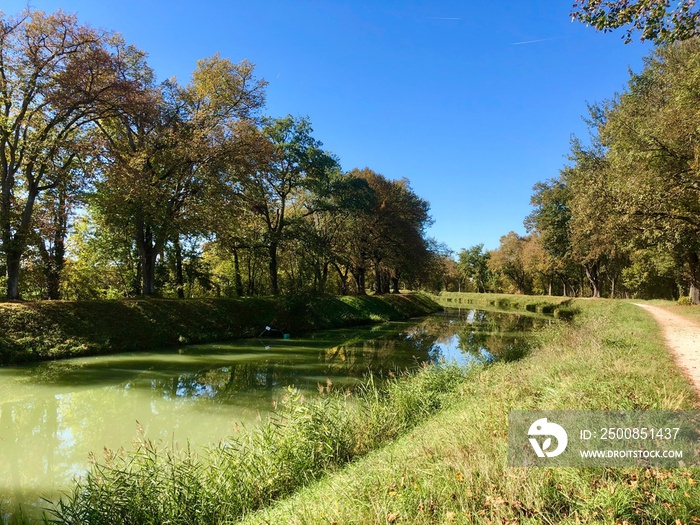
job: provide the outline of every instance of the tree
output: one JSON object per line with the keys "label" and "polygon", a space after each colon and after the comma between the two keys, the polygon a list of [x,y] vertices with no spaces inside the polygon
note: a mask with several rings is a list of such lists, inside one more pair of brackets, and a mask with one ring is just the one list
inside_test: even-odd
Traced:
{"label": "tree", "polygon": [[[526,218],[524,222],[528,232],[539,236],[538,242],[544,250],[542,256],[547,268],[540,267],[546,274],[559,281],[562,295],[567,295],[576,279],[578,266],[573,259],[573,250],[571,234],[572,223],[571,200],[571,188],[563,170],[558,178],[536,183],[533,188],[534,192],[531,198],[531,203],[534,209]],[[551,279],[547,286],[548,292],[551,296],[555,284]]]}
{"label": "tree", "polygon": [[490,253],[484,250],[483,243],[471,247],[467,249],[462,249],[458,254],[458,269],[465,279],[473,283],[477,291],[484,293],[487,291],[487,284],[490,279],[488,263],[490,257]]}
{"label": "tree", "polygon": [[[275,295],[280,293],[278,253],[280,246],[284,243],[287,226],[292,222],[306,215],[312,214],[316,208],[316,196],[321,196],[327,187],[329,175],[340,167],[336,157],[322,149],[322,143],[312,136],[313,130],[307,118],[288,117],[267,120],[262,131],[271,146],[270,156],[264,166],[249,175],[242,185],[243,198],[247,201],[249,208],[263,225],[264,229],[263,243],[268,251],[268,262],[271,292]],[[301,199],[307,205],[306,210],[299,206],[295,207],[296,215],[289,216],[289,210]]]}
{"label": "tree", "polygon": [[425,237],[425,230],[431,222],[429,211],[429,203],[416,195],[407,179],[390,180],[368,168],[350,170],[352,176],[365,181],[371,192],[366,213],[356,216],[352,226],[352,238],[348,246],[352,254],[350,258],[351,271],[355,277],[358,293],[364,293],[366,271],[369,265],[374,268],[374,293],[398,293],[400,278],[415,279],[432,262],[433,254],[430,240]]}
{"label": "tree", "polygon": [[76,175],[71,168],[76,155],[69,153],[62,156],[61,151],[68,148],[76,133],[96,120],[103,112],[112,110],[118,101],[128,97],[134,85],[122,76],[123,66],[119,56],[108,47],[106,34],[77,23],[76,17],[59,12],[49,15],[36,11],[28,11],[15,18],[2,15],[0,21],[0,234],[7,275],[7,298],[19,298],[19,277],[21,260],[29,242],[37,199],[42,193],[56,188]]}
{"label": "tree", "polygon": [[682,266],[693,304],[700,303],[700,173],[697,160],[700,141],[696,132],[700,127],[700,116],[697,111],[700,95],[697,89],[697,80],[700,76],[700,42],[694,39],[659,48],[647,59],[644,71],[639,74],[632,74],[627,91],[605,105],[605,120],[599,129],[601,143],[608,149],[607,157],[610,164],[606,185],[609,189],[620,221],[639,246],[656,247],[661,246],[673,255]]}
{"label": "tree", "polygon": [[532,277],[527,272],[525,265],[524,253],[529,239],[512,231],[500,238],[500,244],[499,248],[490,252],[488,263],[490,271],[505,278],[514,288],[517,293],[527,294],[530,293],[532,286]]}
{"label": "tree", "polygon": [[571,14],[572,18],[578,20],[599,30],[606,32],[622,27],[626,27],[625,43],[631,42],[633,33],[640,32],[640,40],[651,40],[656,44],[688,39],[698,35],[698,26],[700,19],[700,14],[695,6],[695,0],[677,0],[672,3],[668,0],[575,0]]}
{"label": "tree", "polygon": [[135,244],[141,259],[142,294],[154,295],[156,263],[167,242],[177,243],[180,235],[188,228],[193,229],[198,219],[198,199],[206,194],[206,186],[221,173],[221,163],[230,156],[232,122],[249,118],[263,105],[265,82],[253,77],[253,65],[245,61],[235,64],[216,55],[199,61],[189,84],[182,88],[173,79],[156,86],[151,69],[145,64],[144,55],[130,47],[128,53],[133,73],[143,86],[144,97],[136,103],[122,109],[117,115],[99,122],[103,148],[104,174],[98,184],[95,202],[107,212],[101,215],[118,227],[127,228],[134,232]]}

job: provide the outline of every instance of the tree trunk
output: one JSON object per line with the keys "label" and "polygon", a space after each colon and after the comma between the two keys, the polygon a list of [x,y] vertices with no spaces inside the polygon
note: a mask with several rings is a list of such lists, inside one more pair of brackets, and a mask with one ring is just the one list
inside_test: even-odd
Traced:
{"label": "tree trunk", "polygon": [[62,237],[55,236],[53,249],[47,249],[43,240],[39,241],[38,247],[43,266],[43,273],[46,281],[47,289],[47,298],[50,300],[61,300],[60,287],[61,275],[65,262],[65,251]]}
{"label": "tree trunk", "polygon": [[700,303],[700,287],[699,285],[695,283],[691,283],[690,285],[690,289],[689,293],[690,299],[691,304],[695,305],[699,305]]}
{"label": "tree trunk", "polygon": [[142,295],[151,296],[155,295],[155,270],[157,255],[158,255],[154,248],[150,246],[145,246],[141,255],[142,271]]}
{"label": "tree trunk", "polygon": [[349,269],[345,268],[345,272],[342,271],[337,263],[332,263],[337,272],[339,276],[340,282],[340,295],[348,295],[348,270]]}
{"label": "tree trunk", "polygon": [[247,285],[247,296],[254,296],[254,279],[252,266],[252,262],[253,252],[251,252],[247,260],[247,272],[248,276]]}
{"label": "tree trunk", "polygon": [[610,281],[611,281],[611,285],[610,298],[615,298],[616,290],[616,278],[614,277],[612,277]]}
{"label": "tree trunk", "polygon": [[382,282],[382,274],[380,264],[381,260],[374,260],[375,278],[375,294],[380,295],[384,293]]}
{"label": "tree trunk", "polygon": [[49,300],[61,300],[60,286],[62,274],[65,264],[65,240],[67,235],[68,223],[68,207],[66,191],[63,187],[58,193],[58,205],[54,219],[53,253],[50,254],[47,278],[48,296]]}
{"label": "tree trunk", "polygon": [[276,242],[272,242],[269,247],[269,270],[271,285],[271,291],[273,295],[279,295],[278,276],[277,249],[278,247]]}
{"label": "tree trunk", "polygon": [[329,264],[328,262],[324,262],[321,268],[320,277],[318,285],[318,292],[323,295],[325,292],[328,278]]}
{"label": "tree trunk", "polygon": [[357,295],[366,295],[365,284],[365,268],[356,268],[351,270],[355,281],[357,290],[356,291]]}
{"label": "tree trunk", "polygon": [[692,253],[689,261],[690,273],[690,280],[689,297],[692,305],[700,305],[700,258],[697,253]]}
{"label": "tree trunk", "polygon": [[12,249],[6,251],[6,297],[13,300],[19,299],[19,277],[20,269],[21,251]]}
{"label": "tree trunk", "polygon": [[592,297],[596,298],[600,298],[600,290],[599,281],[598,268],[597,264],[587,265],[584,265],[585,272],[590,284],[592,291]]}
{"label": "tree trunk", "polygon": [[154,239],[154,235],[151,227],[144,222],[140,217],[136,219],[136,242],[140,260],[142,284],[141,293],[146,296],[150,296],[155,295],[155,270],[157,258],[160,252],[160,247],[158,242]]}
{"label": "tree trunk", "polygon": [[243,297],[244,292],[241,274],[239,258],[238,253],[238,249],[234,247],[233,251],[234,259],[235,288],[237,297]]}
{"label": "tree trunk", "polygon": [[[399,284],[399,275],[398,271],[396,271],[392,274],[391,279],[391,286],[392,288],[391,293],[398,294],[400,293]],[[447,286],[446,284],[445,289],[447,292]]]}
{"label": "tree trunk", "polygon": [[180,300],[185,298],[184,287],[184,278],[183,267],[182,250],[178,235],[175,240],[175,254],[176,276],[176,282],[177,296]]}

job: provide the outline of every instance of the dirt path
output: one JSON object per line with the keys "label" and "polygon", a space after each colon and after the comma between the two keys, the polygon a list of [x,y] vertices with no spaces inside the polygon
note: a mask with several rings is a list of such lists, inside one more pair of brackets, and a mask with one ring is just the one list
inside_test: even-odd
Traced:
{"label": "dirt path", "polygon": [[696,390],[700,395],[700,326],[693,321],[659,307],[644,304],[634,303],[638,306],[648,311],[656,320],[660,326],[667,345],[674,355],[676,363],[690,380]]}

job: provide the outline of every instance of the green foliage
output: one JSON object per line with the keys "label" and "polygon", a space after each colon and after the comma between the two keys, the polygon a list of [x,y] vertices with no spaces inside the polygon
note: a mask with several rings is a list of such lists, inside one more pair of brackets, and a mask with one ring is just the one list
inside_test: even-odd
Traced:
{"label": "green foliage", "polygon": [[[626,91],[612,99],[590,107],[591,144],[585,147],[577,138],[572,141],[569,165],[562,169],[559,178],[536,185],[532,202],[535,208],[526,221],[527,228],[541,240],[550,259],[541,266],[540,274],[552,273],[562,284],[564,293],[584,294],[580,275],[584,275],[593,296],[624,294],[639,297],[677,297],[679,288],[688,290],[693,303],[700,303],[700,223],[696,131],[700,124],[696,110],[698,103],[697,83],[700,78],[700,45],[696,39],[657,48],[646,60],[644,71],[632,74]],[[526,268],[524,253],[516,258]]]}
{"label": "green foliage", "polygon": [[507,467],[507,419],[509,410],[556,409],[605,410],[693,410],[697,398],[688,382],[677,371],[652,318],[636,306],[618,301],[574,300],[572,306],[582,312],[573,322],[552,327],[542,333],[538,343],[524,359],[513,363],[498,362],[469,376],[463,383],[455,403],[398,440],[332,474],[311,487],[245,517],[243,524],[285,523],[296,524],[347,523],[490,523],[634,523],[639,525],[689,523],[700,513],[700,468],[660,469],[656,468],[590,469],[515,469]]}
{"label": "green foliage", "polygon": [[511,231],[506,235],[502,236],[500,240],[500,245],[498,249],[491,252],[488,261],[488,267],[493,274],[502,277],[507,291],[527,294],[532,291],[532,274],[527,271],[525,259],[527,248],[532,239],[526,237],[522,237]]}
{"label": "green foliage", "polygon": [[[217,297],[336,292],[343,295],[350,291],[350,273],[355,279],[355,293],[365,294],[367,268],[374,269],[374,288],[377,293],[398,292],[401,285],[419,288],[436,266],[437,244],[425,236],[430,205],[413,192],[407,179],[391,181],[366,169],[342,174],[338,158],[322,148],[307,117],[260,117],[265,100],[266,81],[256,78],[253,64],[245,60],[237,64],[217,54],[198,61],[188,84],[180,85],[175,78],[158,83],[144,52],[125,42],[122,37],[79,25],[75,16],[28,10],[16,18],[0,15],[1,101],[9,120],[0,130],[0,154],[7,160],[1,167],[0,253],[8,298],[91,299],[138,296]],[[88,210],[72,226],[69,219],[76,204]]]}
{"label": "green foliage", "polygon": [[575,0],[571,17],[606,33],[621,27],[627,27],[625,37],[625,43],[631,42],[633,33],[640,32],[640,40],[651,40],[657,44],[692,38],[698,34],[698,25],[700,18],[694,0],[678,0],[674,2],[667,0]]}
{"label": "green foliage", "polygon": [[[7,298],[19,298],[19,278],[21,261],[34,235],[43,228],[39,208],[51,201],[44,195],[58,189],[65,204],[87,180],[84,170],[76,168],[76,160],[85,151],[85,135],[95,121],[114,109],[122,101],[133,97],[138,88],[128,80],[128,67],[113,40],[104,33],[78,23],[76,17],[60,11],[52,14],[28,10],[14,17],[0,13],[0,78],[0,103],[4,109],[0,131],[0,224],[0,242],[6,270]],[[66,227],[65,207],[59,204],[51,210],[63,216],[52,223],[61,227],[50,232],[44,231],[39,248],[47,248],[42,242],[58,235],[61,241]],[[55,295],[63,255],[59,241],[58,252],[44,258],[54,266],[50,281],[50,295]],[[71,196],[61,192],[72,188]]]}
{"label": "green foliage", "polygon": [[474,284],[477,292],[487,292],[487,285],[491,279],[488,263],[491,256],[489,252],[485,251],[483,243],[460,251],[458,254],[458,261],[457,266],[458,270],[466,280]]}

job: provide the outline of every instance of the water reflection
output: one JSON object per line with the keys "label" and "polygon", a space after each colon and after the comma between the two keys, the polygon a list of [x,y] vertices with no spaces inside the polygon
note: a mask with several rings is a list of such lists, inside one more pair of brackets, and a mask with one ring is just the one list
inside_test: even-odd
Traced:
{"label": "water reflection", "polygon": [[349,389],[370,372],[382,375],[419,366],[425,362],[455,361],[463,365],[519,357],[527,344],[527,332],[550,320],[492,312],[457,310],[409,323],[394,323],[368,328],[328,331],[297,340],[248,340],[221,344],[192,346],[170,351],[75,359],[21,367],[0,368],[0,506],[5,508],[18,502],[36,502],[41,495],[54,495],[85,469],[89,452],[129,446],[139,425],[150,439],[208,445],[235,433],[240,425],[255,424],[290,385],[312,394],[329,382]]}

